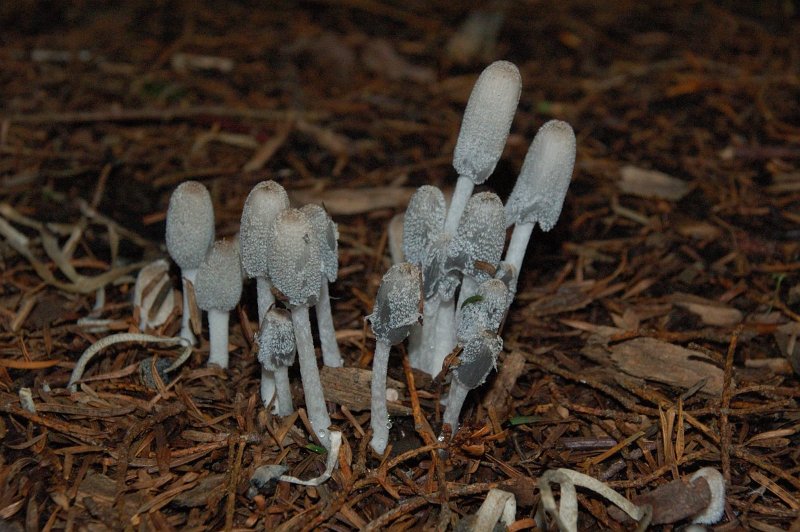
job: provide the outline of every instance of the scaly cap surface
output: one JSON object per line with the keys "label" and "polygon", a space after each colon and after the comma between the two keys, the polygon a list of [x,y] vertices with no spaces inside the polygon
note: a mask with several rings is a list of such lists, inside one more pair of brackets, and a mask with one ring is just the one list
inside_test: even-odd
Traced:
{"label": "scaly cap surface", "polygon": [[240,300],[242,289],[242,277],[238,245],[236,241],[223,239],[215,242],[205,259],[200,265],[194,285],[197,304],[203,310],[212,310],[229,311],[233,310]]}
{"label": "scaly cap surface", "polygon": [[377,339],[393,345],[400,343],[407,337],[412,327],[420,319],[421,285],[419,269],[411,263],[403,262],[392,266],[383,277],[375,300],[373,313],[367,316],[374,334]]}
{"label": "scaly cap surface", "polygon": [[484,69],[474,86],[464,113],[461,127],[454,152],[453,165],[459,175],[470,179],[476,184],[481,184],[490,176],[502,154],[519,100],[521,88],[521,79],[517,66],[507,61],[496,61]]}
{"label": "scaly cap surface", "polygon": [[322,285],[322,270],[319,244],[311,223],[306,214],[297,209],[288,209],[278,215],[269,234],[268,244],[268,273],[274,287],[287,299],[290,306],[313,306],[317,301]]}
{"label": "scaly cap surface", "polygon": [[552,120],[543,125],[537,133],[528,151],[515,186],[506,205],[506,222],[508,226],[517,223],[538,223],[542,231],[548,231],[554,227],[560,215],[573,171],[576,153],[576,139],[572,128],[567,122]]}
{"label": "scaly cap surface", "polygon": [[498,196],[491,192],[482,192],[472,196],[468,202],[455,236],[449,248],[446,269],[454,268],[476,279],[481,282],[490,278],[492,274],[481,268],[475,263],[485,263],[496,268],[500,260],[505,242],[505,215],[502,202]]}
{"label": "scaly cap surface", "polygon": [[270,230],[275,219],[280,212],[289,208],[289,198],[284,188],[279,184],[273,181],[262,181],[251,190],[244,204],[240,227],[240,241],[243,272],[250,278],[259,277],[266,277],[268,273],[267,264],[267,242]]}
{"label": "scaly cap surface", "polygon": [[437,239],[443,231],[446,214],[446,205],[443,193],[436,187],[428,185],[423,185],[412,196],[407,207],[403,225],[403,250],[407,261],[419,265],[424,263],[427,250],[431,243]]}
{"label": "scaly cap surface", "polygon": [[261,364],[269,371],[276,371],[279,367],[290,366],[294,363],[296,347],[291,316],[288,312],[282,309],[273,308],[268,311],[262,322],[258,338],[259,347],[258,358]]}
{"label": "scaly cap surface", "polygon": [[172,194],[169,203],[166,222],[166,243],[169,254],[181,269],[197,269],[214,241],[214,213],[210,194],[204,185],[196,181],[186,181],[178,186]]}
{"label": "scaly cap surface", "polygon": [[315,234],[319,243],[322,266],[322,272],[328,282],[331,283],[335,281],[338,273],[339,262],[338,261],[338,229],[336,224],[327,212],[322,206],[314,204],[308,204],[299,209],[307,215],[312,225]]}

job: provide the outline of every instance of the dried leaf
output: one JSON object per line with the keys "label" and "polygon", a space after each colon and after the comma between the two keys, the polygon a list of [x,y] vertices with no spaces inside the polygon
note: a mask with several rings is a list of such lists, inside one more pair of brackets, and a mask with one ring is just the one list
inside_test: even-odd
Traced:
{"label": "dried leaf", "polygon": [[743,318],[743,314],[738,310],[722,303],[686,293],[676,293],[672,295],[671,300],[674,304],[685,309],[699,317],[705,324],[713,326],[729,326],[737,324],[741,322]]}
{"label": "dried leaf", "polygon": [[139,309],[140,330],[157,327],[163,324],[174,310],[175,304],[175,298],[169,278],[169,265],[165,259],[159,259],[142,268],[137,277],[134,288],[134,306]]}
{"label": "dried leaf", "polygon": [[704,353],[688,349],[652,338],[637,338],[611,347],[611,358],[622,371],[631,375],[681,388],[689,388],[702,379],[708,379],[701,392],[714,395],[721,394],[723,381],[723,371],[714,364],[712,359]]}
{"label": "dried leaf", "polygon": [[621,192],[645,198],[658,199],[663,199],[671,201],[677,201],[684,197],[689,192],[690,188],[686,182],[658,171],[642,169],[628,164],[620,169],[621,179],[618,184]]}

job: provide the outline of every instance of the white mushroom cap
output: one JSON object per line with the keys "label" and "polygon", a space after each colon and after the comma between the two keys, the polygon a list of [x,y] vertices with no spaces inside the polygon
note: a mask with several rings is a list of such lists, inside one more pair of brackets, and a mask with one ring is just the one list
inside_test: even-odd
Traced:
{"label": "white mushroom cap", "polygon": [[416,265],[407,262],[393,265],[383,277],[374,304],[373,313],[365,318],[370,321],[374,335],[377,339],[392,345],[402,342],[409,334],[412,326],[420,320],[421,285],[420,272]]}
{"label": "white mushroom cap", "polygon": [[572,128],[567,122],[552,120],[543,125],[537,133],[528,151],[517,181],[505,207],[507,225],[523,223],[538,223],[542,231],[549,231],[556,223],[560,215],[573,171],[576,153],[576,139]]}
{"label": "white mushroom cap", "polygon": [[289,208],[289,198],[284,188],[274,181],[262,181],[253,188],[245,201],[241,218],[240,233],[242,267],[245,274],[250,278],[267,276],[267,241],[270,229],[275,219],[280,212]]}
{"label": "white mushroom cap", "polygon": [[322,269],[319,244],[308,216],[298,209],[288,209],[278,215],[269,234],[268,245],[268,271],[274,287],[284,295],[291,307],[316,304],[322,285]]}
{"label": "white mushroom cap", "polygon": [[264,368],[270,371],[276,371],[279,367],[292,365],[294,361],[296,350],[295,337],[290,313],[282,309],[272,308],[265,316],[260,328],[258,339],[259,348],[258,359]]}
{"label": "white mushroom cap", "polygon": [[454,379],[467,388],[473,389],[484,383],[487,376],[496,365],[497,357],[502,349],[503,343],[502,339],[494,333],[483,331],[469,340],[464,346],[459,358],[459,364],[452,370]]}
{"label": "white mushroom cap", "polygon": [[474,86],[464,113],[461,128],[455,148],[453,165],[460,176],[469,178],[476,184],[481,184],[490,176],[503,152],[520,96],[521,82],[519,71],[515,65],[507,61],[496,61],[484,69]]}
{"label": "white mushroom cap", "polygon": [[210,194],[204,185],[195,181],[186,181],[178,186],[172,194],[169,203],[166,222],[166,243],[169,254],[182,270],[189,270],[196,269],[204,259],[214,239],[214,213]]}
{"label": "white mushroom cap", "polygon": [[439,237],[443,231],[446,213],[446,205],[443,193],[436,186],[424,185],[415,192],[410,199],[406,212],[403,225],[403,250],[407,261],[419,265],[424,263],[427,250],[431,243]]}
{"label": "white mushroom cap", "polygon": [[327,281],[331,283],[335,281],[338,274],[338,238],[339,236],[337,226],[327,212],[322,206],[314,204],[309,204],[302,207],[300,210],[307,215],[312,225],[314,233],[319,243],[322,266],[322,272]]}
{"label": "white mushroom cap", "polygon": [[448,251],[449,256],[446,265],[446,269],[456,269],[480,281],[488,280],[492,274],[476,266],[476,262],[482,262],[496,268],[500,260],[505,242],[505,215],[502,202],[498,196],[491,192],[482,192],[472,196],[468,202],[455,236]]}
{"label": "white mushroom cap", "polygon": [[223,239],[215,242],[205,259],[200,265],[194,285],[197,303],[200,308],[207,311],[212,309],[227,312],[233,310],[240,300],[242,291],[242,277],[238,245],[236,241]]}

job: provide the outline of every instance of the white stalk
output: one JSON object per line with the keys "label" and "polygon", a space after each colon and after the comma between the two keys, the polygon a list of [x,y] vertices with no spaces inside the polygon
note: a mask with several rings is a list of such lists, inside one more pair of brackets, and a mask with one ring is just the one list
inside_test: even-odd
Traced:
{"label": "white stalk", "polygon": [[467,203],[472,194],[475,184],[471,177],[459,176],[448,210],[444,228],[444,232],[451,235],[455,234],[458,227],[459,222],[464,211]]}
{"label": "white stalk", "polygon": [[[429,372],[432,364],[436,343],[437,317],[441,300],[438,294],[436,294],[430,298],[424,300],[423,320],[418,348],[418,356],[412,356],[410,362],[414,368]],[[413,363],[416,359],[416,365]]]}
{"label": "white stalk", "polygon": [[453,298],[440,303],[435,319],[434,346],[429,361],[428,372],[434,377],[441,371],[444,360],[452,351],[456,344],[455,307],[455,302]]}
{"label": "white stalk", "polygon": [[323,279],[319,298],[315,308],[323,360],[324,365],[330,367],[343,367],[343,362],[335,336],[335,330],[333,322],[328,283],[325,279]]}
{"label": "white stalk", "polygon": [[458,431],[458,419],[463,405],[470,389],[462,384],[456,378],[452,378],[451,384],[443,417],[443,424],[450,425],[453,435]]}
{"label": "white stalk", "polygon": [[531,235],[535,224],[532,222],[515,223],[504,261],[514,266],[516,274],[509,288],[511,293],[515,293],[521,269],[522,264]]}
{"label": "white stalk", "polygon": [[[260,395],[265,408],[269,405],[276,393],[276,382],[274,373],[262,367],[260,387]],[[279,408],[276,400],[272,408],[273,413],[278,413]]]}
{"label": "white stalk", "polygon": [[289,416],[294,410],[291,393],[290,384],[288,373],[288,367],[284,366],[280,366],[274,373],[274,382],[277,392],[277,414],[281,416]]}
{"label": "white stalk", "polygon": [[210,351],[208,364],[215,364],[224,369],[229,369],[228,332],[229,312],[215,309],[211,309],[207,311],[208,317],[210,344]]}
{"label": "white stalk", "polygon": [[274,295],[272,293],[272,284],[268,278],[264,276],[259,276],[256,281],[257,283],[257,294],[258,316],[259,325],[261,323],[268,310],[274,305],[275,301]]}
{"label": "white stalk", "polygon": [[326,449],[330,449],[330,442],[329,427],[331,423],[327,410],[315,354],[307,304],[293,307],[291,312],[306,403],[306,407],[311,425],[320,442]]}
{"label": "white stalk", "polygon": [[383,455],[388,443],[389,429],[389,418],[386,400],[386,384],[390,346],[387,342],[378,340],[376,346],[372,364],[371,397],[371,426],[373,434],[370,444],[379,455]]}
{"label": "white stalk", "polygon": [[196,345],[196,339],[191,329],[190,319],[191,315],[189,304],[189,296],[187,286],[187,280],[193,284],[195,280],[197,272],[196,268],[192,269],[186,269],[181,271],[182,281],[183,305],[181,330],[180,337],[186,339],[192,345]]}

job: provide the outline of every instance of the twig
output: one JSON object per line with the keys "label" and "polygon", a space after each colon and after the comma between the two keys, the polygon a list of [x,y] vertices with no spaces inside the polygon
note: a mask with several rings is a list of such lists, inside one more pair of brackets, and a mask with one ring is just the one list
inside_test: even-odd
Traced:
{"label": "twig", "polygon": [[731,428],[729,422],[729,411],[733,388],[732,378],[733,370],[733,360],[739,337],[743,329],[741,324],[733,332],[725,360],[723,389],[722,391],[720,409],[720,442],[721,464],[723,476],[729,484],[731,480],[730,461],[731,435]]}

